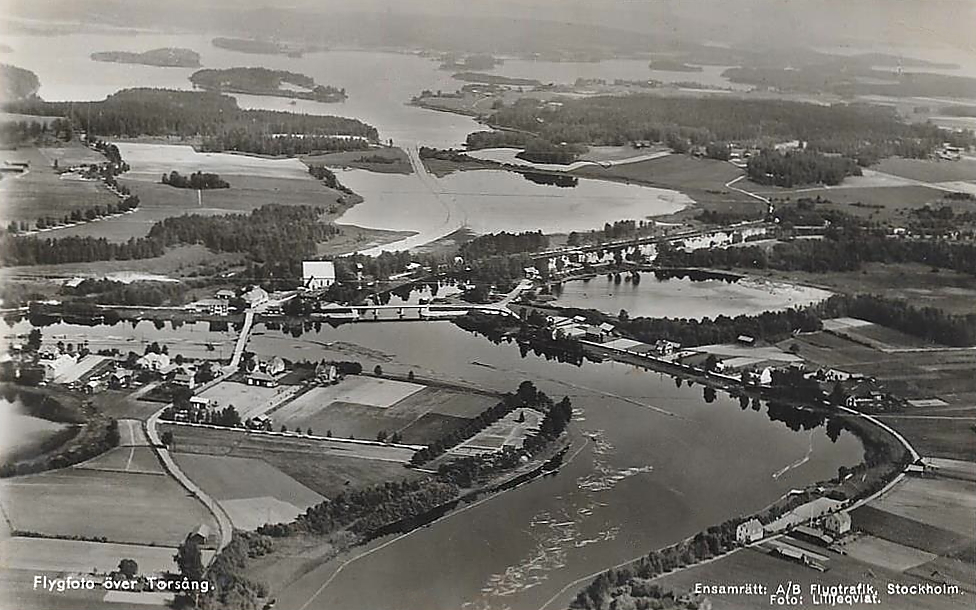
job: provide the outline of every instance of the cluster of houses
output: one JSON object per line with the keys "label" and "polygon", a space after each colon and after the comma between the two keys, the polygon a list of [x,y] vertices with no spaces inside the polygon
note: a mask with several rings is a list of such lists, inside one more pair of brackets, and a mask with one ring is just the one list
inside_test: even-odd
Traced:
{"label": "cluster of houses", "polygon": [[214,297],[201,299],[187,306],[197,313],[218,316],[227,316],[233,311],[243,308],[252,309],[267,304],[271,298],[268,292],[259,286],[252,286],[241,291],[226,289],[218,290]]}
{"label": "cluster of houses", "polygon": [[563,316],[549,316],[546,324],[551,331],[553,340],[566,339],[573,339],[601,343],[612,340],[615,328],[612,324],[604,323],[597,325],[589,324],[584,316],[567,317]]}
{"label": "cluster of houses", "polygon": [[[836,511],[817,519],[810,525],[801,525],[794,528],[794,532],[819,544],[827,545],[832,544],[850,533],[852,528],[852,521],[849,513],[844,511]],[[756,518],[752,518],[738,525],[736,531],[736,541],[740,544],[750,544],[761,540],[768,534],[778,533],[778,531],[767,532],[767,528]]]}

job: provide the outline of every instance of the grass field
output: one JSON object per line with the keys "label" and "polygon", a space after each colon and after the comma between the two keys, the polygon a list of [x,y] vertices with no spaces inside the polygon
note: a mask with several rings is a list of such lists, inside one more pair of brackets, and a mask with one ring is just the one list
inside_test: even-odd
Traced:
{"label": "grass field", "polygon": [[[174,548],[168,547],[89,542],[85,541],[16,537],[7,540],[0,540],[0,556],[4,556],[4,568],[45,572],[65,572],[90,573],[94,570],[100,573],[107,573],[118,569],[119,562],[123,557],[136,560],[141,574],[151,574],[177,570],[173,560]],[[212,550],[205,553],[212,554]]]}
{"label": "grass field", "polygon": [[112,542],[176,546],[185,538],[186,534],[201,524],[206,524],[215,532],[216,525],[203,505],[193,498],[175,481],[168,476],[109,472],[78,468],[9,479],[0,482],[0,503],[15,530],[36,532],[47,535],[90,537],[105,537]]}
{"label": "grass field", "polygon": [[866,293],[877,294],[885,297],[910,300],[917,306],[933,306],[954,314],[967,314],[973,312],[973,304],[976,299],[976,277],[947,270],[933,272],[929,266],[907,263],[891,264],[869,263],[862,266],[862,271],[850,272],[834,272],[823,274],[798,271],[771,271],[751,272],[775,279],[814,286],[840,293]]}
{"label": "grass field", "polygon": [[[303,162],[309,165],[315,164],[336,167],[352,167],[380,173],[391,173],[408,174],[412,173],[412,167],[405,152],[399,148],[384,148],[361,151],[346,151],[317,155],[307,155],[299,157]],[[389,163],[361,161],[365,157],[380,157],[394,161]]]}
{"label": "grass field", "polygon": [[259,459],[209,455],[175,453],[175,458],[181,469],[198,485],[217,500],[228,514],[235,527],[239,529],[252,530],[266,523],[290,522],[309,507],[322,502],[325,498],[301,484],[280,470]]}
{"label": "grass field", "polygon": [[[31,163],[29,172],[17,176],[7,175],[0,182],[0,198],[3,202],[2,220],[4,224],[11,220],[28,221],[33,229],[34,222],[41,217],[51,216],[59,219],[75,210],[83,211],[96,206],[105,207],[110,204],[117,204],[119,199],[98,182],[62,179],[51,166],[54,155],[33,147],[26,147],[15,150],[0,150],[0,163],[7,161],[25,161]],[[80,156],[90,151],[79,145],[82,153],[69,153],[73,156]],[[43,234],[50,236],[58,232],[48,232]],[[99,162],[105,159],[99,155]],[[44,149],[49,151],[58,149]]]}
{"label": "grass field", "polygon": [[165,472],[154,451],[148,447],[117,447],[93,459],[73,467],[79,469],[104,470],[148,474],[164,474]]}
{"label": "grass field", "polygon": [[405,442],[423,444],[458,428],[493,404],[496,400],[486,396],[383,379],[349,376],[337,385],[313,389],[274,413],[272,417],[276,429],[283,424],[290,429],[312,430],[315,435],[331,434],[341,438],[374,439],[381,430],[388,435],[399,431]]}
{"label": "grass field", "polygon": [[852,512],[852,525],[855,529],[880,538],[938,555],[948,556],[973,545],[975,541],[960,536],[956,533],[888,512],[869,505],[860,507]]}
{"label": "grass field", "polygon": [[724,186],[730,181],[742,175],[743,171],[728,163],[709,159],[699,159],[684,155],[670,155],[662,158],[606,168],[589,166],[575,171],[577,175],[598,178],[606,178],[676,189],[692,198],[699,205],[675,215],[678,219],[696,216],[699,209],[750,214],[759,217],[765,210],[765,205],[756,199]]}
{"label": "grass field", "polygon": [[[272,436],[180,426],[168,426],[164,428],[174,432],[175,440],[174,445],[181,458],[190,453],[248,458],[261,460],[292,478],[317,494],[330,498],[350,487],[359,487],[387,481],[420,476],[415,472],[404,467],[413,451],[389,447],[354,445],[347,443],[308,439],[297,436]],[[246,482],[247,472],[242,472],[239,477]]]}
{"label": "grass field", "polygon": [[849,556],[862,562],[882,567],[899,572],[903,572],[933,560],[938,556],[933,554],[869,535],[862,535],[851,541],[843,543],[843,549]]}
{"label": "grass field", "polygon": [[934,479],[908,478],[883,497],[870,504],[876,508],[935,527],[957,533],[961,536],[976,540],[976,483],[950,479]]}
{"label": "grass field", "polygon": [[971,181],[976,180],[976,161],[965,159],[957,161],[942,161],[899,158],[894,157],[883,160],[872,168],[882,172],[914,180],[933,183],[957,181]]}
{"label": "grass field", "polygon": [[[861,562],[853,558],[829,553],[828,571],[821,572],[755,549],[745,549],[713,562],[656,578],[651,582],[680,593],[692,591],[697,583],[709,585],[763,583],[772,594],[777,586],[792,583],[798,584],[804,595],[804,604],[793,607],[814,607],[809,594],[811,584],[819,584],[823,586],[869,584],[879,591],[882,608],[894,610],[927,610],[956,609],[964,606],[967,598],[960,596],[887,596],[887,583],[912,584],[926,582],[922,579]],[[741,595],[709,595],[714,610],[749,610],[770,606],[769,597]]]}
{"label": "grass field", "polygon": [[225,381],[213,386],[200,393],[201,397],[213,400],[222,408],[233,406],[243,419],[262,414],[269,406],[275,397],[285,391],[292,390],[293,388],[282,386],[270,388],[258,386],[251,386],[244,383]]}
{"label": "grass field", "polygon": [[838,318],[834,319],[824,320],[824,329],[832,333],[883,351],[908,348],[931,347],[935,344],[924,340],[878,324],[852,318]]}

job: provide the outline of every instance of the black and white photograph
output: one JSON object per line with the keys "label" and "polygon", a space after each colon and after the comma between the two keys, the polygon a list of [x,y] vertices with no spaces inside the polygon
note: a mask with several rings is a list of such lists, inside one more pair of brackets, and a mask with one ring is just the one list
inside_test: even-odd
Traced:
{"label": "black and white photograph", "polygon": [[962,610],[976,608],[976,0],[0,0],[0,610]]}

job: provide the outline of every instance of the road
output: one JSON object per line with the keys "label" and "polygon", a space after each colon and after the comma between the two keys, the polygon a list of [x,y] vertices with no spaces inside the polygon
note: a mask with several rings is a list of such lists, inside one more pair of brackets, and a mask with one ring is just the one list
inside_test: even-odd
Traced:
{"label": "road", "polygon": [[420,231],[416,234],[398,241],[365,249],[356,253],[369,256],[377,256],[385,251],[393,252],[409,250],[443,238],[464,227],[467,221],[466,214],[458,204],[454,196],[444,193],[435,176],[430,173],[424,165],[419,155],[419,150],[416,144],[403,147],[407,154],[413,170],[413,174],[430,194],[444,213],[437,225]]}

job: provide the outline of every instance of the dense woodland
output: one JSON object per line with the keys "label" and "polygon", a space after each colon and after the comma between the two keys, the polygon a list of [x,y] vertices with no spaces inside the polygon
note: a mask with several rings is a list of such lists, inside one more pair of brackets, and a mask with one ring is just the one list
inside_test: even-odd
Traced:
{"label": "dense woodland", "polygon": [[67,117],[81,130],[106,136],[134,137],[143,135],[188,137],[203,136],[203,149],[212,151],[231,150],[261,154],[300,154],[320,151],[357,150],[365,148],[378,137],[376,129],[358,120],[340,117],[299,114],[264,110],[241,110],[232,97],[212,92],[143,89],[125,89],[98,102],[45,102],[38,99],[9,103],[3,107],[7,111],[33,115]]}
{"label": "dense woodland", "polygon": [[297,277],[301,259],[313,256],[316,251],[316,244],[328,240],[339,232],[335,225],[319,221],[322,210],[316,207],[269,204],[245,214],[233,214],[217,216],[186,215],[168,218],[156,223],[145,237],[118,243],[101,238],[85,237],[44,238],[12,236],[6,233],[0,234],[0,264],[6,266],[152,258],[163,255],[167,247],[184,244],[201,244],[216,252],[238,252],[247,254],[253,261],[273,264],[278,268],[287,268],[291,274],[285,277]]}
{"label": "dense woodland", "polygon": [[220,189],[229,188],[230,184],[226,181],[220,178],[219,174],[211,173],[194,172],[188,176],[184,176],[175,170],[167,174],[163,174],[160,183],[178,188],[198,190]]}
{"label": "dense woodland", "polygon": [[549,245],[549,238],[540,231],[517,233],[510,233],[504,231],[497,233],[481,235],[462,245],[459,254],[466,259],[479,259],[490,256],[532,252],[546,249]]}
{"label": "dense woodland", "polygon": [[859,176],[863,173],[855,161],[849,158],[836,156],[828,156],[817,152],[797,151],[781,154],[775,151],[765,150],[758,154],[748,158],[747,173],[750,179],[758,184],[773,185],[789,188],[802,185],[815,184],[838,185],[848,176]]}
{"label": "dense woodland", "polygon": [[489,119],[488,123],[516,130],[499,135],[471,134],[468,144],[475,147],[496,146],[524,146],[534,134],[552,143],[620,146],[636,141],[684,142],[703,146],[713,142],[732,142],[766,144],[789,140],[806,141],[810,151],[840,153],[853,158],[874,159],[892,155],[923,157],[947,140],[966,144],[974,142],[972,134],[949,132],[928,124],[907,124],[902,122],[893,109],[859,104],[841,104],[826,106],[789,101],[704,98],[666,98],[648,95],[604,96],[564,101],[562,107],[552,108],[531,99],[524,99],[498,110]]}

